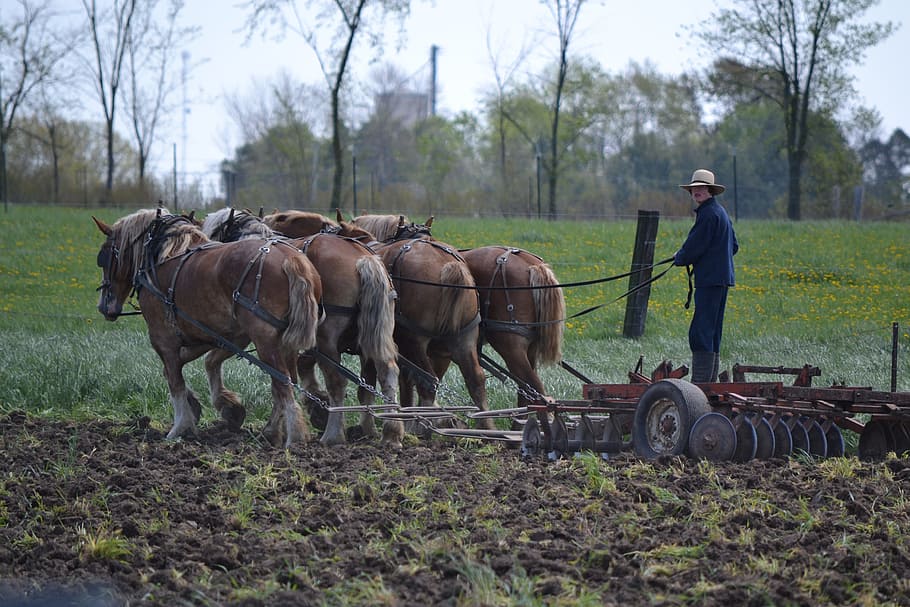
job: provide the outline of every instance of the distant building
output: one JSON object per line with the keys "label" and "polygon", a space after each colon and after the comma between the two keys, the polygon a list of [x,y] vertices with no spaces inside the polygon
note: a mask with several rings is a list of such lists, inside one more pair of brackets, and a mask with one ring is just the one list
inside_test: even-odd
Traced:
{"label": "distant building", "polygon": [[376,96],[377,114],[388,116],[389,120],[401,123],[403,126],[410,127],[427,119],[429,112],[429,95],[423,93],[400,91],[401,92],[382,93]]}

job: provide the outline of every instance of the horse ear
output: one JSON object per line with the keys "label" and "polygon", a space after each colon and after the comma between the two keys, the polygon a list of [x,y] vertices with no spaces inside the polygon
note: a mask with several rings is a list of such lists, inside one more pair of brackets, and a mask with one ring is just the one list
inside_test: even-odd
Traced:
{"label": "horse ear", "polygon": [[400,215],[399,218],[399,227],[403,227],[405,224],[405,219],[404,215]]}
{"label": "horse ear", "polygon": [[233,208],[231,208],[229,214],[229,216],[227,221],[230,222],[234,220],[235,209]]}
{"label": "horse ear", "polygon": [[336,220],[340,223],[344,221],[344,217],[340,209],[341,208],[336,208]]}
{"label": "horse ear", "polygon": [[189,213],[188,218],[191,221],[189,222],[195,223],[195,209]]}
{"label": "horse ear", "polygon": [[99,220],[93,216],[92,217],[99,230],[107,236],[111,236],[113,231],[111,227],[103,221]]}
{"label": "horse ear", "polygon": [[434,216],[430,216],[428,220],[427,220],[425,224],[427,228],[430,228],[432,225],[434,218]]}
{"label": "horse ear", "polygon": [[259,219],[263,219],[264,217],[264,207],[260,206],[258,215]]}

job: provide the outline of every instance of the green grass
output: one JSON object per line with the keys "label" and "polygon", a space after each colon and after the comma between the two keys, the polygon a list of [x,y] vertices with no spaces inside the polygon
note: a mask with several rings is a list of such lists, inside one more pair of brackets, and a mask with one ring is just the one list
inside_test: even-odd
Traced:
{"label": "green grass", "polygon": [[[823,370],[817,386],[836,382],[886,389],[890,386],[891,324],[900,322],[899,390],[910,390],[910,367],[906,355],[910,317],[910,256],[904,223],[880,223],[743,221],[735,224],[742,251],[735,257],[738,285],[730,294],[721,358],[724,369],[735,363],[795,366],[814,364]],[[91,220],[92,214],[111,223],[128,211],[117,209],[79,209],[13,206],[0,217],[0,411],[20,409],[51,416],[132,418],[144,414],[166,427],[171,415],[159,361],[149,345],[142,317],[125,317],[110,324],[96,310],[100,272],[95,259],[104,238]],[[600,305],[594,312],[569,320],[563,357],[596,382],[623,382],[641,355],[647,373],[663,359],[688,365],[687,330],[691,312],[684,309],[688,283],[683,268],[675,268],[652,287],[645,336],[635,340],[622,337],[625,301],[612,301],[628,288],[627,279],[565,289],[569,315]],[[635,220],[585,222],[449,218],[442,216],[434,220],[434,236],[461,248],[500,243],[525,248],[547,259],[563,284],[613,276],[629,270],[636,229]],[[264,419],[271,404],[267,377],[243,361],[230,361],[225,368],[226,385],[240,392],[250,407],[250,419]],[[654,257],[659,260],[671,256],[685,237],[692,219],[661,219]],[[560,369],[544,369],[543,377],[552,396],[579,398],[580,382]],[[491,407],[512,407],[513,389],[491,378],[488,384]],[[207,404],[207,389],[200,360],[187,366],[187,379]],[[470,402],[454,369],[445,379],[445,399]],[[210,407],[205,407],[203,421],[215,418]]]}

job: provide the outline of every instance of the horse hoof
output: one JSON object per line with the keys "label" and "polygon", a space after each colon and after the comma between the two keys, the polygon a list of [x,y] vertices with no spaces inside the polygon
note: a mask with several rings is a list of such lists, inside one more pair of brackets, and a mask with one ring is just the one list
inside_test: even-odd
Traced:
{"label": "horse hoof", "polygon": [[246,416],[246,411],[244,407],[240,406],[235,406],[231,407],[224,407],[221,411],[221,416],[224,421],[226,421],[229,429],[234,432],[239,432],[241,429]]}

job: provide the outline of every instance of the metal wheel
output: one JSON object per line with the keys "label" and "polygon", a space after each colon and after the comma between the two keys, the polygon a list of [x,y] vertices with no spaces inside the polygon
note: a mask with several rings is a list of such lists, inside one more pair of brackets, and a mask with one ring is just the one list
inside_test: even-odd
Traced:
{"label": "metal wheel", "polygon": [[792,452],[802,451],[806,453],[810,453],[810,445],[808,432],[804,426],[794,416],[784,416],[784,423],[786,423],[790,430],[792,438]]}
{"label": "metal wheel", "polygon": [[792,434],[788,425],[780,418],[776,416],[773,420],[768,420],[774,433],[775,440],[773,458],[779,458],[787,457],[792,454],[793,446]]}
{"label": "metal wheel", "polygon": [[732,422],[736,430],[737,444],[732,460],[741,463],[750,461],[755,458],[757,447],[757,433],[755,428],[750,421],[742,415],[735,414]]}
{"label": "metal wheel", "polygon": [[595,451],[596,433],[595,423],[591,420],[589,416],[583,414],[575,428],[575,437],[579,444],[579,451]]}
{"label": "metal wheel", "polygon": [[[623,435],[620,421],[612,413],[609,418],[604,421],[603,428],[602,441],[605,443],[621,443],[623,439]],[[616,450],[602,453],[602,458],[607,459],[610,453],[620,453],[619,449]]]}
{"label": "metal wheel", "polygon": [[538,457],[543,451],[543,441],[536,416],[533,415],[528,417],[523,429],[521,447],[521,456],[533,458]]}
{"label": "metal wheel", "polygon": [[910,429],[906,422],[896,422],[891,427],[891,434],[894,445],[894,450],[897,456],[903,456],[906,452],[910,451]]}
{"label": "metal wheel", "polygon": [[887,422],[880,420],[872,420],[866,423],[860,436],[858,446],[858,454],[860,459],[871,460],[884,459],[890,451],[894,451],[894,440],[892,436]]}
{"label": "metal wheel", "polygon": [[830,424],[825,433],[827,444],[827,457],[842,457],[845,453],[845,443],[843,435],[839,427],[831,422],[827,422]]}
{"label": "metal wheel", "polygon": [[632,429],[632,441],[635,452],[640,456],[650,459],[663,455],[679,455],[686,452],[690,431],[696,419],[711,411],[707,398],[700,388],[684,380],[669,378],[653,383],[641,396],[635,410]]}
{"label": "metal wheel", "polygon": [[819,457],[826,457],[828,448],[826,436],[824,431],[817,420],[810,420],[806,418],[801,418],[799,423],[805,427],[808,423],[807,431],[807,435],[809,439],[809,454]]}
{"label": "metal wheel", "polygon": [[737,449],[737,432],[732,422],[725,415],[715,412],[709,412],[698,418],[692,426],[688,439],[688,452],[692,457],[705,459],[713,461],[730,461],[734,456]]}
{"label": "metal wheel", "polygon": [[550,452],[548,456],[550,460],[554,460],[558,459],[567,453],[569,449],[568,444],[568,431],[564,420],[561,415],[556,415],[550,424],[551,432]]}
{"label": "metal wheel", "polygon": [[757,440],[755,459],[768,459],[774,456],[775,448],[775,435],[770,423],[767,418],[759,414],[751,413],[745,415],[755,428]]}

